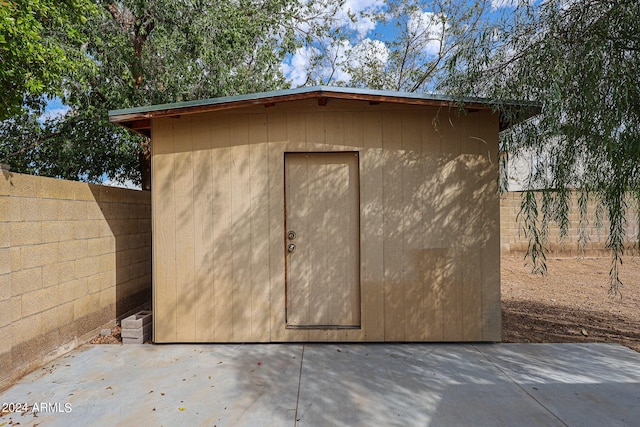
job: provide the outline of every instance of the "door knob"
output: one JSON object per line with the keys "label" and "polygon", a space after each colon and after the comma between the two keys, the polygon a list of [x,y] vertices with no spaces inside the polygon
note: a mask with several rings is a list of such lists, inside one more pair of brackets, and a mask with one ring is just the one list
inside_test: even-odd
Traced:
{"label": "door knob", "polygon": [[292,243],[287,246],[287,250],[290,254],[291,253],[295,252],[296,248],[295,244]]}

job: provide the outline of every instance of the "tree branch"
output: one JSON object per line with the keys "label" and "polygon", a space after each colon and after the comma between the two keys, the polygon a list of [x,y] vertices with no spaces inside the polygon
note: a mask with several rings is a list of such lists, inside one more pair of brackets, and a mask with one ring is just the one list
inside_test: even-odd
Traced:
{"label": "tree branch", "polygon": [[9,154],[5,156],[1,163],[5,163],[9,159],[13,157],[19,156],[37,147],[46,141],[62,134],[62,131],[56,131],[58,132],[53,132],[42,137],[38,139],[33,143],[13,153]]}

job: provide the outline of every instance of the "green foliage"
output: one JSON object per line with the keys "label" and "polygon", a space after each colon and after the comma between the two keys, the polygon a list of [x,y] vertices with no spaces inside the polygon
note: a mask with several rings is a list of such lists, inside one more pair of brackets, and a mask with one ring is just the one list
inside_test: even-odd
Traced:
{"label": "green foliage", "polygon": [[[612,250],[611,293],[619,292],[618,268],[625,250],[625,219],[629,210],[628,201],[630,196],[638,201],[640,172],[640,36],[637,23],[640,16],[640,3],[635,0],[589,0],[573,1],[550,0],[543,2],[523,2],[494,22],[489,21],[449,58],[449,74],[442,87],[454,94],[484,96],[497,100],[522,99],[542,103],[542,114],[535,119],[514,127],[504,134],[502,149],[512,156],[520,154],[532,155],[543,163],[529,178],[530,188],[543,188],[542,211],[559,224],[561,233],[566,233],[568,222],[568,189],[579,188],[584,196],[594,198],[604,209],[610,222],[607,247]],[[541,224],[525,220],[531,241],[529,254],[537,269],[542,268],[546,246],[538,244],[536,230]],[[521,215],[528,219],[534,202],[527,192]]]}
{"label": "green foliage", "polygon": [[0,0],[0,91],[3,95],[0,99],[0,121],[21,113],[26,105],[37,107],[42,105],[41,94],[55,95],[62,95],[61,79],[68,71],[74,69],[85,59],[81,52],[81,45],[85,41],[80,29],[94,9],[89,0]]}
{"label": "green foliage", "polygon": [[[104,98],[105,108],[121,108],[252,92],[282,87],[285,83],[279,68],[287,47],[291,48],[291,33],[287,31],[283,24],[287,14],[287,2],[282,0],[223,2],[214,1],[180,2],[165,0],[144,1],[101,1],[102,13],[87,24],[87,31],[90,39],[89,52],[100,66],[99,73],[85,77],[89,82],[92,90],[97,90]],[[74,91],[72,103],[81,102],[78,98],[84,96],[84,90]]]}
{"label": "green foliage", "polygon": [[[299,10],[297,3],[285,0],[240,0],[232,2],[209,0],[178,2],[171,0],[131,0],[119,1],[97,0],[96,9],[83,25],[73,28],[85,42],[85,61],[68,68],[58,88],[47,90],[48,94],[60,95],[64,103],[72,108],[67,114],[41,124],[37,121],[38,111],[33,111],[4,123],[0,130],[0,162],[3,158],[17,171],[84,180],[100,180],[104,174],[118,181],[130,180],[141,183],[138,161],[148,162],[148,143],[143,137],[125,132],[108,121],[108,110],[284,88],[286,84],[280,68],[284,55],[294,49],[296,41],[292,21]],[[55,37],[64,37],[64,33],[56,32]]]}
{"label": "green foliage", "polygon": [[520,229],[528,239],[529,243],[526,254],[527,259],[531,259],[533,272],[544,274],[546,273],[546,255],[543,249],[544,245],[548,243],[547,238],[547,229],[546,224],[540,224],[540,216],[538,212],[538,204],[535,198],[535,193],[531,192],[525,192],[522,198],[520,212],[518,213],[517,220],[522,226]]}
{"label": "green foliage", "polygon": [[40,123],[35,114],[25,114],[0,123],[0,150],[18,154],[10,158],[12,169],[24,173],[92,182],[97,183],[102,182],[104,170],[117,171],[121,180],[139,180],[137,154],[139,150],[137,142],[130,143],[131,136],[123,129],[112,128],[110,124],[94,120],[89,114],[89,120],[81,115],[69,115],[63,119],[51,120]]}

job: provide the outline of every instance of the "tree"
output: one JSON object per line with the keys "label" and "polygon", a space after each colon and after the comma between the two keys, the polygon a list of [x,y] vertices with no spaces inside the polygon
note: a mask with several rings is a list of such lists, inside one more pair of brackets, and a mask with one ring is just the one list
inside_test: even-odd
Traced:
{"label": "tree", "polygon": [[60,82],[67,71],[76,68],[84,59],[81,50],[81,45],[85,40],[80,29],[95,8],[89,0],[68,0],[64,1],[44,0],[0,0],[0,90],[3,94],[0,100],[0,121],[22,112],[26,106],[41,107],[43,93],[54,96],[62,94]]}
{"label": "tree", "polygon": [[[287,86],[280,69],[284,55],[293,50],[296,42],[293,22],[302,9],[297,3],[285,0],[241,0],[233,2],[206,0],[190,2],[176,2],[169,0],[129,0],[121,1],[97,0],[98,12],[89,18],[81,33],[87,38],[86,52],[92,64],[70,70],[63,81],[63,102],[72,108],[62,117],[58,117],[41,125],[33,115],[6,121],[0,129],[5,156],[10,165],[20,171],[100,182],[104,174],[119,180],[130,179],[148,188],[149,151],[147,138],[127,133],[108,122],[108,110],[276,89]],[[141,165],[139,169],[130,167],[137,163]]]}
{"label": "tree", "polygon": [[531,188],[542,188],[542,198],[537,200],[533,191],[524,192],[520,215],[529,239],[528,255],[535,270],[544,273],[548,223],[555,220],[564,236],[568,230],[570,194],[572,189],[579,189],[580,226],[585,228],[587,199],[595,199],[610,221],[607,244],[612,253],[612,264],[610,272],[611,294],[619,293],[621,284],[618,276],[626,241],[625,228],[627,215],[634,211],[638,217],[640,200],[640,34],[637,23],[640,16],[640,3],[635,0],[548,0],[543,2],[519,2],[519,6],[504,13],[499,19],[489,20],[447,60],[450,73],[440,86],[453,94],[489,97],[497,101],[510,99],[529,100],[540,104],[543,110],[540,115],[505,132],[502,139],[502,151],[511,157],[528,151],[546,163],[530,175]]}
{"label": "tree", "polygon": [[490,1],[479,1],[471,6],[465,0],[387,0],[382,4],[375,2],[370,6],[363,6],[355,12],[348,9],[332,21],[325,22],[332,29],[312,38],[295,53],[306,64],[304,85],[315,85],[319,84],[412,92],[433,92],[446,70],[446,59],[479,29],[490,8]]}

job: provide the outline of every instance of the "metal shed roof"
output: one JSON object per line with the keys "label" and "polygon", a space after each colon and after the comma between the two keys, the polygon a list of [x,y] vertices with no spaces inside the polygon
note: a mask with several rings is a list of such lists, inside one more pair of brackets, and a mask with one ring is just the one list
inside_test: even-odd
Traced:
{"label": "metal shed roof", "polygon": [[442,107],[452,107],[463,106],[468,110],[492,109],[501,108],[500,130],[504,130],[516,122],[528,119],[540,112],[540,106],[534,103],[517,101],[499,102],[484,98],[465,98],[457,99],[449,96],[433,94],[387,91],[339,87],[316,86],[282,90],[191,101],[146,106],[109,111],[110,121],[150,137],[151,119],[155,118],[239,108],[258,105],[271,106],[278,102],[318,98],[319,105],[325,105],[327,99],[344,99],[366,101],[373,104],[388,103]]}

